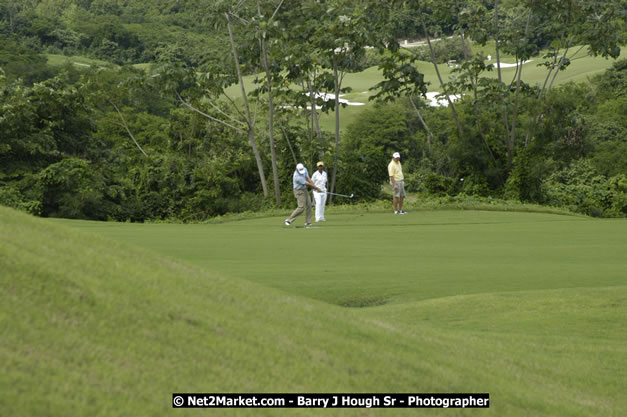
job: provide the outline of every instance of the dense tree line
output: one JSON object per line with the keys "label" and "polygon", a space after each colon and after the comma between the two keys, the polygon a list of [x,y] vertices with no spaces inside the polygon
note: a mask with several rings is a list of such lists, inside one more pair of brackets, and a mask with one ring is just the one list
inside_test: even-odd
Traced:
{"label": "dense tree line", "polygon": [[[460,193],[509,199],[569,208],[574,211],[596,216],[625,216],[627,212],[627,84],[627,60],[621,60],[603,74],[597,76],[588,83],[568,83],[552,90],[544,103],[546,116],[538,128],[537,138],[531,143],[520,143],[517,147],[512,170],[508,172],[494,164],[494,159],[506,161],[507,147],[493,147],[491,156],[477,134],[461,139],[454,134],[456,129],[446,108],[422,107],[421,114],[430,124],[432,136],[427,132],[407,99],[395,104],[381,104],[359,115],[359,119],[348,127],[342,173],[354,173],[341,176],[341,186],[346,189],[357,189],[373,198],[380,195],[380,184],[386,180],[385,168],[392,152],[399,150],[405,156],[404,167],[408,189],[426,196],[456,195]],[[474,110],[473,100],[465,99],[457,103],[461,119],[472,119]],[[520,118],[528,122],[532,119],[537,103],[530,92]],[[496,118],[490,121],[493,132],[500,122]]]}
{"label": "dense tree line", "polygon": [[[592,54],[616,57],[624,40],[624,19],[618,1],[596,2],[569,0],[559,7],[543,2],[477,1],[267,1],[190,1],[162,0],[146,3],[140,0],[5,0],[0,6],[0,202],[44,216],[142,221],[169,218],[193,220],[231,212],[277,206],[291,202],[291,173],[296,160],[311,163],[324,158],[330,167],[331,188],[350,190],[364,200],[380,198],[387,160],[394,149],[403,152],[409,188],[427,195],[467,194],[499,197],[568,207],[593,216],[623,216],[627,213],[626,120],[627,63],[621,61],[589,83],[553,87],[556,75],[569,66],[569,48],[588,44]],[[386,79],[375,87],[377,104],[341,135],[339,93],[349,91],[342,85],[345,74],[377,63]],[[535,56],[548,68],[545,86],[527,86],[519,76],[510,83],[485,75],[490,71],[481,55],[472,55],[471,43],[484,44],[490,41],[520,62]],[[442,62],[454,58],[461,63],[448,83],[441,79],[445,99],[454,93],[463,98],[445,108],[428,108],[420,98],[427,87],[415,64],[419,60]],[[80,54],[120,64],[153,62],[149,73],[128,67],[105,69],[48,66],[42,53]],[[409,51],[401,48],[398,38],[426,37],[426,47]],[[337,116],[334,132],[321,131],[318,121],[321,111]],[[252,89],[243,82],[243,74],[258,74]],[[240,98],[228,97],[227,88],[239,84]],[[336,93],[336,100],[321,99],[322,92]],[[439,46],[430,39],[444,35]]]}
{"label": "dense tree line", "polygon": [[[209,11],[214,2],[207,0],[202,1],[162,0],[158,1],[128,0],[3,0],[0,4],[0,43],[2,51],[9,51],[16,45],[30,53],[46,53],[83,56],[102,59],[117,64],[127,64],[153,62],[184,61],[192,65],[221,60],[224,49],[224,34],[210,29],[215,24]],[[10,68],[6,75],[23,74]]]}

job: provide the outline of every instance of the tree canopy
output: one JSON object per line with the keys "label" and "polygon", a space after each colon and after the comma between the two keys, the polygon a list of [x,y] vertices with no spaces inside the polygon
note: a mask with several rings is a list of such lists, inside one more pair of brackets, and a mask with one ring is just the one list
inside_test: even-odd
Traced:
{"label": "tree canopy", "polygon": [[[201,0],[3,0],[0,11],[0,202],[45,216],[142,221],[152,219],[196,220],[227,213],[290,204],[292,166],[298,161],[310,165],[323,158],[331,169],[331,190],[352,190],[362,200],[381,198],[387,160],[394,149],[403,152],[409,190],[425,196],[462,193],[565,206],[591,215],[624,216],[627,212],[626,127],[626,65],[624,59],[586,83],[557,85],[555,81],[583,51],[606,58],[616,58],[625,40],[625,10],[620,0],[595,1],[565,0],[561,2],[453,0],[440,1],[308,0]],[[343,84],[346,76],[376,64],[385,78],[371,90],[373,103],[348,126],[341,125],[344,105],[339,95],[352,92]],[[429,107],[424,99],[428,86],[422,65],[426,60],[437,73],[446,107]],[[545,70],[544,82],[529,86],[522,77],[529,59]],[[502,78],[502,53],[515,59],[517,71],[512,81]],[[50,57],[79,56],[85,61],[51,66]],[[326,132],[319,124],[323,112],[335,117],[334,129]],[[489,62],[477,49],[488,44],[495,47],[496,57]],[[456,60],[447,79],[440,72],[442,62]],[[402,39],[423,39],[420,48],[405,48]],[[254,75],[252,84],[243,77]]]}

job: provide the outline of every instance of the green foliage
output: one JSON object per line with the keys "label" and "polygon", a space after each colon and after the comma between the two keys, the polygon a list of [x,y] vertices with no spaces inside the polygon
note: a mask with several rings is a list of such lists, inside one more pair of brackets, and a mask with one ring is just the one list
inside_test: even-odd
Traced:
{"label": "green foliage", "polygon": [[[249,90],[256,103],[256,131],[263,165],[270,166],[266,118],[269,86],[275,94],[275,139],[281,191],[285,204],[291,204],[291,176],[295,159],[311,166],[322,157],[329,167],[339,157],[338,191],[349,190],[365,200],[378,198],[387,179],[386,167],[392,151],[402,152],[407,190],[445,197],[459,193],[484,197],[505,196],[517,200],[565,205],[586,204],[569,201],[557,191],[563,184],[550,176],[586,159],[601,178],[593,184],[618,183],[626,173],[626,60],[585,84],[545,88],[522,85],[520,89],[497,80],[480,54],[446,71],[450,81],[441,88],[462,96],[455,104],[455,119],[449,109],[426,107],[419,98],[428,88],[417,54],[401,51],[396,39],[421,32],[420,21],[424,17],[428,31],[442,40],[432,40],[439,62],[464,56],[460,34],[482,43],[495,37],[493,9],[480,2],[422,2],[389,9],[374,1],[287,1],[280,4],[247,2],[237,3],[235,31],[245,73],[256,73],[261,67],[260,40],[266,41],[271,82],[260,76]],[[4,203],[43,215],[140,221],[179,218],[197,219],[272,205],[259,196],[259,181],[246,134],[216,122],[241,120],[239,100],[230,101],[222,93],[235,82],[223,12],[236,6],[230,2],[120,1],[115,0],[23,2],[14,0],[0,5],[0,183]],[[579,41],[592,42],[591,53],[615,56],[616,38],[609,29],[621,27],[611,1],[604,5],[573,0],[569,14],[546,2],[500,3],[501,46],[518,59],[546,54],[538,61],[548,69],[557,71],[562,49]],[[363,113],[339,138],[339,152],[333,145],[335,138],[327,132],[317,133],[309,111],[308,81],[315,91],[330,92],[337,86],[333,70],[349,72],[377,63],[385,77],[374,98],[398,104],[379,104]],[[47,52],[99,57],[117,63],[154,62],[150,74],[112,65],[105,69],[92,60],[51,68],[44,63]],[[622,214],[618,198],[592,195],[598,215]],[[334,100],[315,99],[325,113],[336,109]],[[180,105],[184,98],[209,118]],[[531,29],[524,39],[527,17]],[[543,184],[555,190],[549,196]]]}
{"label": "green foliage", "polygon": [[39,201],[28,200],[20,191],[12,186],[0,186],[0,205],[10,207],[36,215],[41,214],[41,205]]}
{"label": "green foliage", "polygon": [[47,65],[46,58],[39,53],[38,48],[27,41],[20,42],[13,37],[0,35],[0,64],[8,80],[12,80],[21,79],[28,85],[48,79],[54,75],[53,69]]}
{"label": "green foliage", "polygon": [[357,121],[349,126],[345,138],[344,151],[342,157],[341,174],[338,178],[338,189],[351,190],[359,190],[358,197],[362,199],[369,199],[378,197],[380,193],[380,184],[388,179],[387,166],[391,160],[392,153],[399,151],[402,155],[408,155],[411,149],[415,149],[416,145],[408,128],[408,116],[405,109],[401,105],[395,104],[377,104],[371,110],[366,110],[360,114]]}
{"label": "green foliage", "polygon": [[89,146],[88,138],[92,129],[89,111],[85,105],[83,96],[79,88],[69,87],[59,78],[54,78],[29,88],[16,84],[11,84],[0,102],[1,107],[0,128],[3,132],[0,142],[0,175],[19,178],[25,174],[35,172],[53,162],[58,161],[66,154],[85,155]]}
{"label": "green foliage", "polygon": [[[627,158],[624,157],[627,155],[627,144],[624,140],[616,139],[603,142],[597,145],[593,154],[592,155],[591,160],[598,172],[608,177],[627,173]],[[618,136],[624,138],[625,136]]]}
{"label": "green foliage", "polygon": [[550,205],[565,207],[574,211],[597,217],[619,217],[627,215],[627,176],[623,174],[610,178],[600,175],[588,160],[582,159],[572,163],[567,168],[554,172],[543,181],[542,185],[546,203]]}
{"label": "green foliage", "polygon": [[85,161],[75,158],[65,158],[59,162],[49,165],[37,175],[42,191],[42,213],[54,217],[86,219],[96,219],[105,220],[107,208],[104,202],[103,190],[104,186],[103,181],[98,172],[91,169]]}
{"label": "green foliage", "polygon": [[595,94],[601,98],[607,100],[619,97],[627,97],[627,59],[623,59],[615,62],[613,66],[602,74],[597,75],[594,80],[596,85]]}
{"label": "green foliage", "polygon": [[[433,51],[437,63],[441,64],[445,64],[451,61],[456,61],[456,63],[461,63],[468,57],[469,59],[472,55],[468,41],[462,42],[462,38],[459,36],[452,36],[450,37],[443,37],[437,40],[432,40]],[[431,52],[428,46],[420,46],[413,49],[414,54],[421,61],[431,62],[432,60]]]}
{"label": "green foliage", "polygon": [[449,194],[454,185],[453,180],[449,177],[444,177],[437,174],[433,173],[428,175],[425,179],[424,187],[429,195],[436,196],[441,196]]}

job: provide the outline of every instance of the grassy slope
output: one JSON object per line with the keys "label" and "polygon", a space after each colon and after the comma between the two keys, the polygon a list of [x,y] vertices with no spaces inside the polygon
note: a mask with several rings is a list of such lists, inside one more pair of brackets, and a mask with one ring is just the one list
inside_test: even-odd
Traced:
{"label": "grassy slope", "polygon": [[[165,415],[170,409],[171,392],[341,391],[469,389],[482,390],[480,385],[437,375],[438,366],[415,358],[411,338],[397,337],[392,331],[363,322],[351,311],[269,290],[245,281],[229,279],[131,247],[0,208],[0,267],[3,289],[0,293],[0,408],[6,416],[54,415]],[[236,415],[317,415],[316,410],[300,410],[281,413],[276,410],[239,410]],[[177,409],[176,415],[197,415],[197,410],[187,413]],[[343,411],[338,415],[356,415]]]}
{"label": "grassy slope", "polygon": [[[197,415],[199,410],[171,410],[170,399],[174,391],[219,392],[370,392],[490,392],[493,406],[488,410],[430,410],[422,414],[415,410],[334,410],[331,415],[464,415],[623,416],[627,411],[624,371],[627,367],[624,342],[627,286],[606,287],[601,280],[598,287],[490,293],[425,300],[366,309],[346,309],[278,291],[233,277],[227,277],[116,241],[0,207],[0,392],[0,410],[10,416],[55,415]],[[211,415],[320,415],[320,409],[272,410],[222,410]],[[240,241],[257,232],[259,225],[235,222],[230,238]],[[282,229],[284,240],[306,242],[320,230]],[[273,256],[278,267],[286,258],[276,250]],[[94,223],[73,223],[94,230]],[[296,284],[306,277],[291,275]],[[197,225],[177,233],[191,233]],[[203,231],[212,236],[213,228]]]}

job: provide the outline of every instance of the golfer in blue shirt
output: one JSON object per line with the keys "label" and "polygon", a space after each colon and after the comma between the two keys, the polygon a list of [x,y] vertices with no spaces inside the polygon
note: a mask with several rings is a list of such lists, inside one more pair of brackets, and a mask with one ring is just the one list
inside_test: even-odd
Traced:
{"label": "golfer in blue shirt", "polygon": [[305,226],[310,226],[312,219],[312,202],[307,187],[311,187],[321,193],[321,189],[314,184],[308,174],[307,170],[302,163],[298,163],[293,175],[293,188],[294,194],[297,200],[298,206],[285,221],[285,225],[288,226],[304,211],[306,211],[306,219]]}

